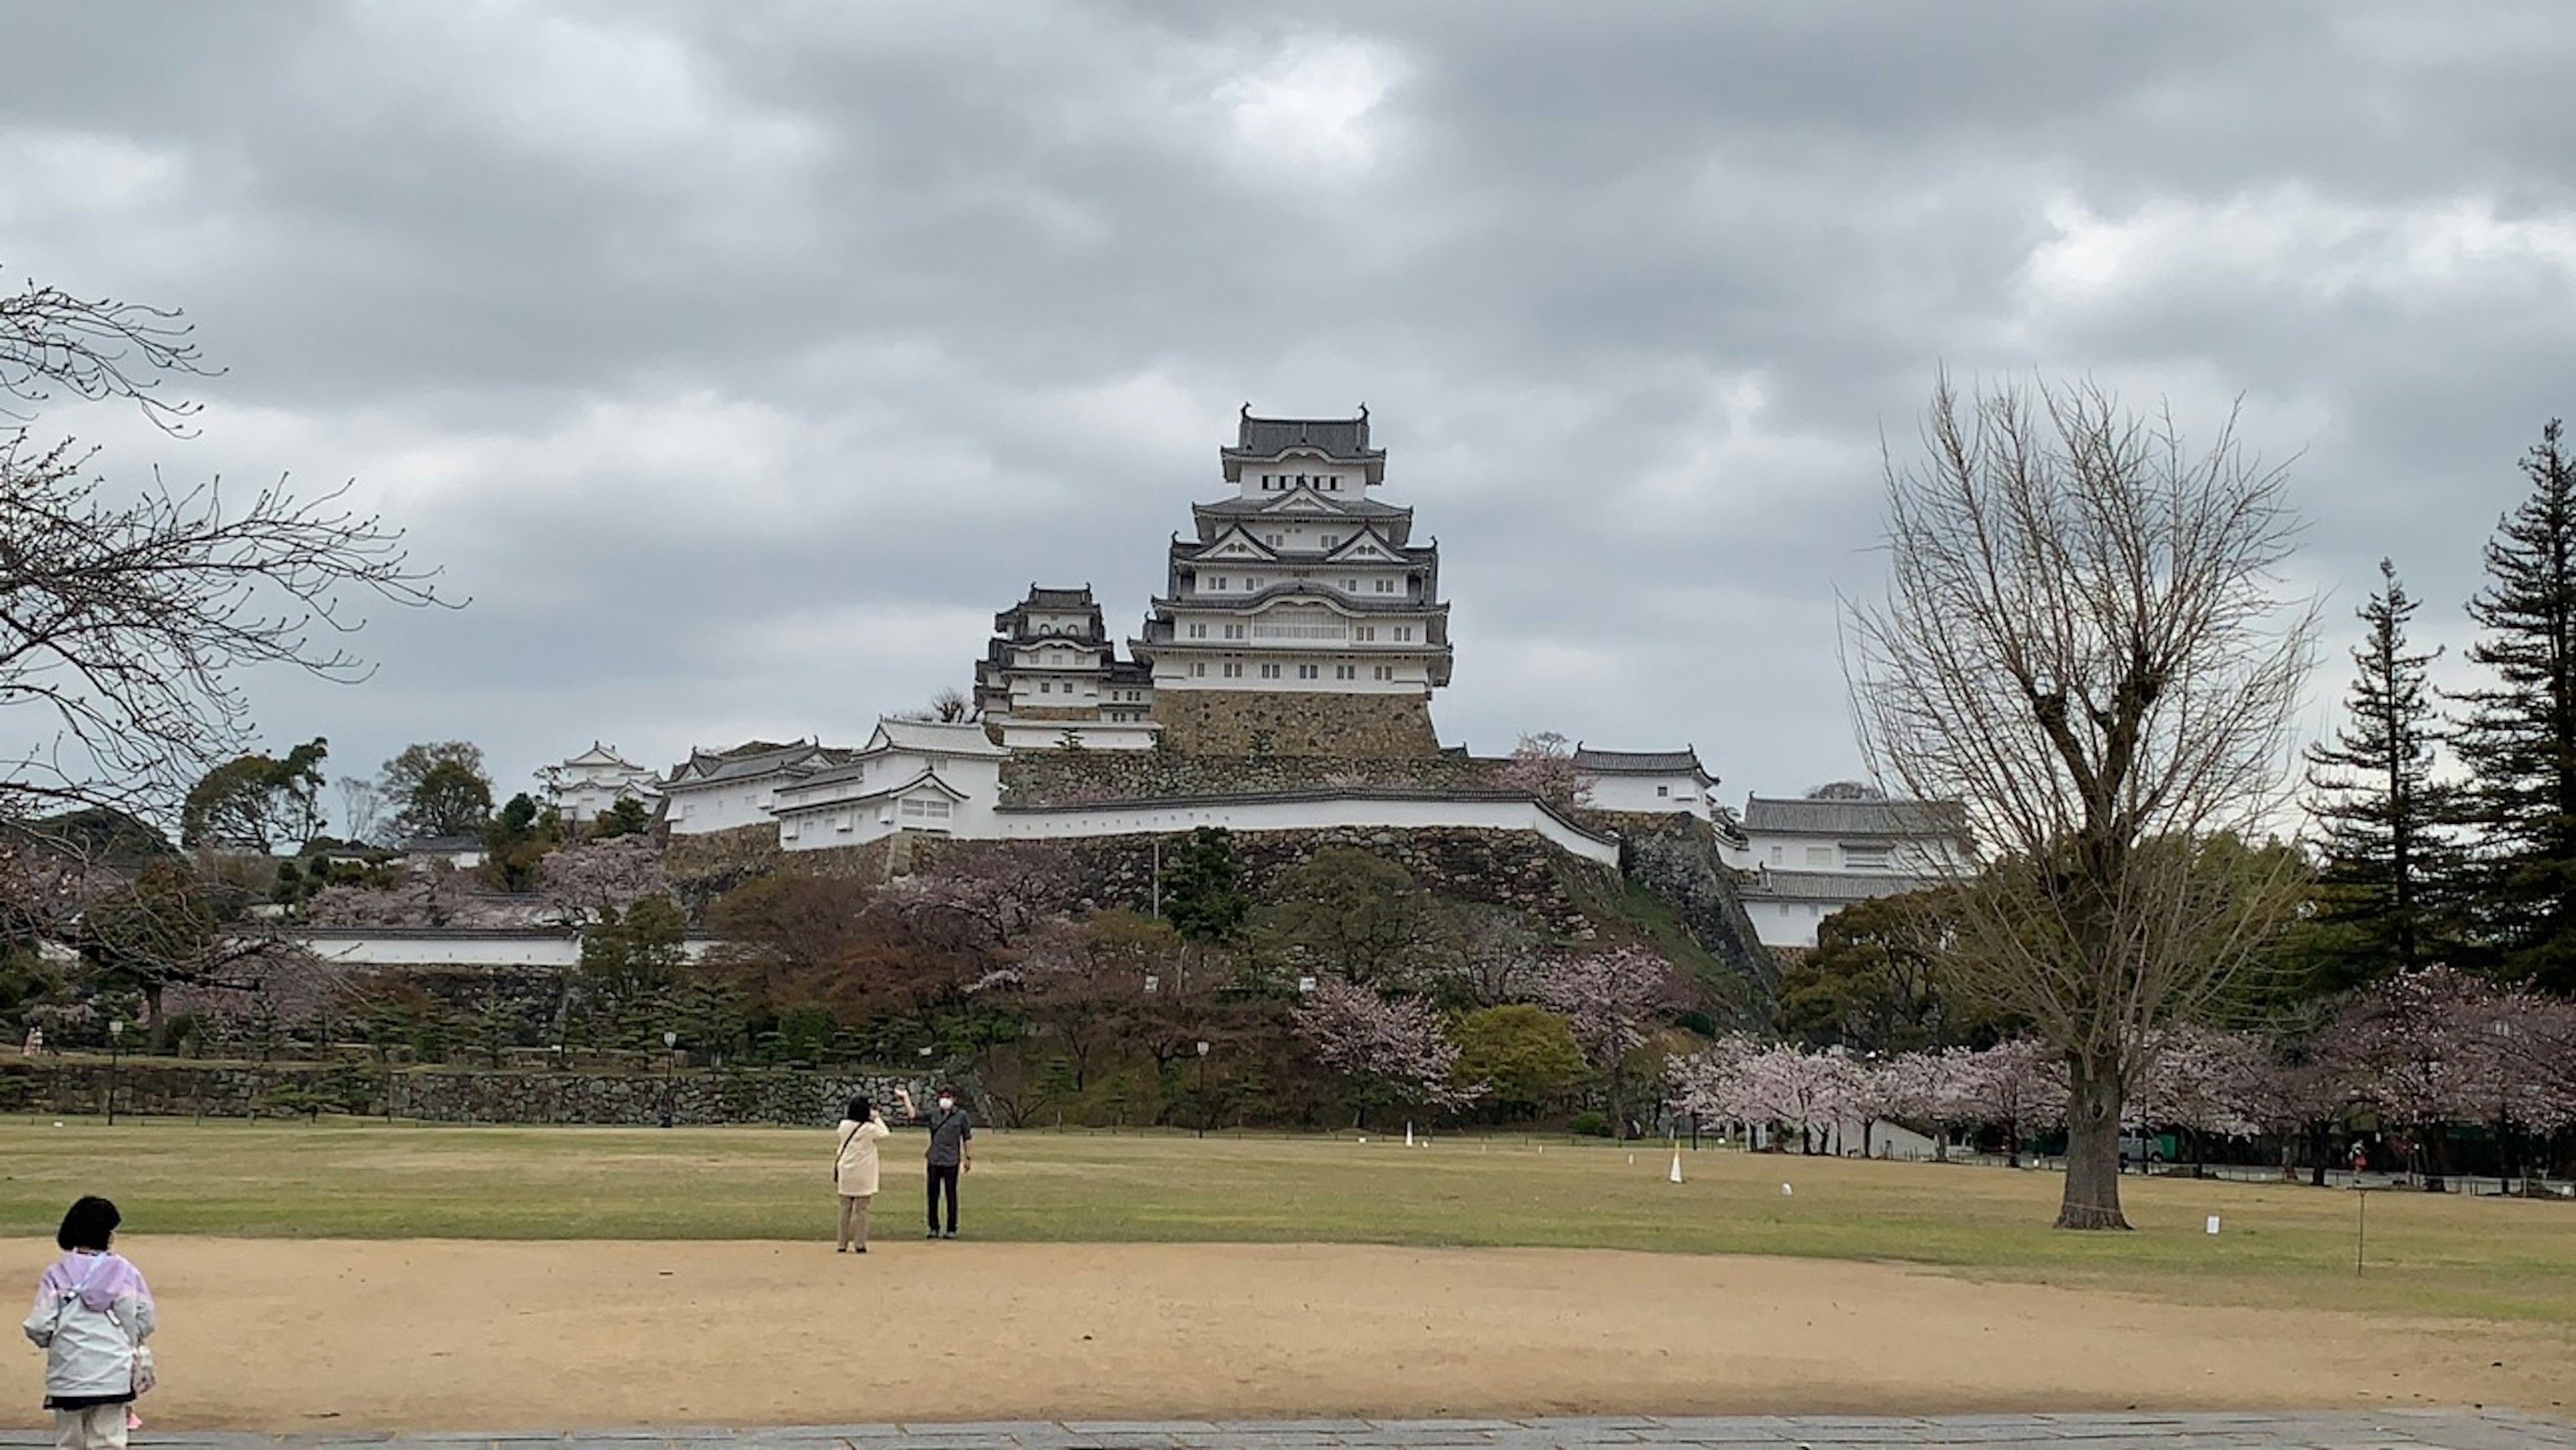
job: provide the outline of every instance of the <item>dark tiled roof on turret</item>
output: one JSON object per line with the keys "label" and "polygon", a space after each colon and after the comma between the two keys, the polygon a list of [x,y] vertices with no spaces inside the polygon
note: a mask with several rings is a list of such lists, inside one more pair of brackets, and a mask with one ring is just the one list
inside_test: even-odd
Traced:
{"label": "dark tiled roof on turret", "polygon": [[1601,774],[1669,774],[1678,773],[1707,774],[1692,747],[1677,751],[1640,752],[1602,750],[1578,746],[1573,756],[1572,764],[1577,771]]}
{"label": "dark tiled roof on turret", "polygon": [[1247,407],[1240,417],[1238,444],[1221,452],[1239,458],[1272,458],[1294,448],[1314,449],[1335,460],[1362,462],[1383,459],[1384,451],[1369,447],[1369,421],[1365,407],[1355,419],[1273,419],[1252,417]]}

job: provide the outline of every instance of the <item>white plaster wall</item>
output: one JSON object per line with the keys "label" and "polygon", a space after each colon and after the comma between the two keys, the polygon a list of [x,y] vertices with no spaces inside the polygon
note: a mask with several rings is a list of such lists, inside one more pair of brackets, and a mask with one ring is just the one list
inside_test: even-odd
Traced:
{"label": "white plaster wall", "polygon": [[[1043,751],[1059,748],[1068,729],[1078,732],[1085,748],[1112,750],[1142,750],[1154,747],[1158,732],[1146,723],[1121,723],[1043,720],[1026,722],[1006,721],[1002,723],[1003,746],[1013,750]],[[1149,709],[1144,704],[1121,707],[1141,713]]]}
{"label": "white plaster wall", "polygon": [[1589,789],[1588,804],[1600,810],[1637,813],[1667,813],[1686,812],[1704,821],[1711,818],[1710,802],[1696,780],[1685,772],[1668,776],[1620,775],[1586,775],[1581,778]]}
{"label": "white plaster wall", "polygon": [[[306,947],[325,961],[363,967],[424,966],[571,968],[579,962],[580,942],[573,933],[421,932],[312,931],[299,938]],[[694,961],[713,944],[706,938],[691,938],[683,942],[683,951]]]}
{"label": "white plaster wall", "polygon": [[776,785],[788,777],[772,776],[750,780],[726,782],[716,786],[678,786],[665,789],[667,802],[666,819],[673,834],[701,834],[752,825],[768,824],[772,818],[769,811]]}
{"label": "white plaster wall", "polygon": [[[1883,875],[1937,876],[1953,865],[1964,865],[1964,859],[1948,842],[1928,840],[1918,841],[1860,837],[1847,838],[1832,835],[1748,832],[1749,848],[1742,864],[1788,870]],[[1888,870],[1855,870],[1845,865],[1841,848],[1846,839],[1860,845],[1884,841],[1893,847]],[[1809,859],[1810,850],[1823,852],[1821,859]]]}

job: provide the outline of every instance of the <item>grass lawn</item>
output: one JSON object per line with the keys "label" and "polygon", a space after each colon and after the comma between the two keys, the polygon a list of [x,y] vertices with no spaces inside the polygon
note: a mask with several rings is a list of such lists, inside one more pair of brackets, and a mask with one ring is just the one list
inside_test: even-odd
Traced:
{"label": "grass lawn", "polygon": [[[984,1133],[964,1197],[970,1237],[1030,1241],[1322,1242],[1603,1248],[1900,1262],[2195,1302],[2254,1303],[2576,1325],[2576,1204],[2388,1192],[2369,1196],[2367,1273],[2355,1275],[2355,1193],[2293,1186],[2130,1178],[2124,1193],[2135,1234],[2067,1234],[2048,1229],[2059,1187],[2055,1175],[1985,1168],[1686,1151],[1684,1185],[1667,1183],[1665,1151],[1594,1145],[1458,1138],[1411,1150],[1385,1140]],[[828,1130],[453,1128],[324,1119],[317,1124],[66,1123],[20,1117],[0,1122],[0,1236],[48,1235],[71,1197],[101,1191],[119,1201],[132,1234],[474,1239],[824,1239],[831,1230]],[[920,1136],[902,1133],[889,1146],[879,1232],[905,1234],[918,1221]]]}

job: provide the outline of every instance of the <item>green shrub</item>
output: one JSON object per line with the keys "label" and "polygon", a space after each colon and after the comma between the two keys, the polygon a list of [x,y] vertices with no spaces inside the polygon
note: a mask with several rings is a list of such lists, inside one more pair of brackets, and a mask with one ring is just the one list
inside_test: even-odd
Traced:
{"label": "green shrub", "polygon": [[1576,1136],[1607,1137],[1611,1136],[1611,1126],[1607,1116],[1598,1111],[1586,1110],[1575,1115],[1568,1123],[1568,1131]]}

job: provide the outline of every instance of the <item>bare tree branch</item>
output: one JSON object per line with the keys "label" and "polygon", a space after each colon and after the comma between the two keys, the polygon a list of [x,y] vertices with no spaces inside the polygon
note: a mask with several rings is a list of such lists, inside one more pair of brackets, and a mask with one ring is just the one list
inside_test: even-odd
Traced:
{"label": "bare tree branch", "polygon": [[2231,416],[2206,448],[2186,444],[2169,415],[2140,418],[2091,385],[1992,388],[1964,401],[1943,377],[1927,414],[1922,463],[1888,466],[1886,539],[1891,575],[1883,602],[1847,605],[1846,657],[1859,726],[1874,769],[1918,798],[1959,801],[1998,866],[1962,898],[1963,981],[2030,1022],[2068,1060],[2074,1100],[2064,1226],[2126,1226],[2117,1204],[2116,1141],[2123,1095],[2138,1083],[2160,1025],[2208,1016],[2245,975],[2286,902],[2292,855],[2244,850],[2238,841],[2266,829],[2286,801],[2292,717],[2312,654],[2315,607],[2284,602],[2277,590],[2297,529],[2284,501],[2284,472],[2243,455]]}

